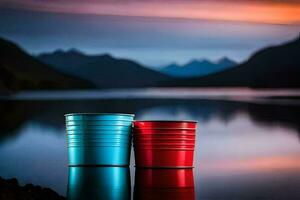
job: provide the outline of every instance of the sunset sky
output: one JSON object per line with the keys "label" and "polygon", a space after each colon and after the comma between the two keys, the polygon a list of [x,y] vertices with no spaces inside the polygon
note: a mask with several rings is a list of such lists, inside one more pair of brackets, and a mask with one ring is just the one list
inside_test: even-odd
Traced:
{"label": "sunset sky", "polygon": [[281,1],[277,0],[224,0],[214,1],[180,0],[167,0],[163,1],[153,0],[89,0],[85,1],[73,0],[25,0],[0,0],[0,36],[16,41],[31,53],[56,50],[57,48],[66,49],[74,47],[91,54],[100,53],[110,53],[115,56],[130,58],[151,66],[159,66],[173,62],[183,63],[195,58],[199,59],[204,58],[216,60],[224,56],[240,61],[247,59],[253,52],[263,47],[282,43],[296,37],[300,31],[300,1],[292,0]]}

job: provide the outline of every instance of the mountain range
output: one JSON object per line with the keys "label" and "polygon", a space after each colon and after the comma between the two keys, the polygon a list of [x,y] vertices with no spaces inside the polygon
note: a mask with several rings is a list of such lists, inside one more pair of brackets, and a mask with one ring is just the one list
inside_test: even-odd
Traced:
{"label": "mountain range", "polygon": [[151,69],[145,67],[133,61],[125,59],[119,59],[115,58],[110,55],[106,54],[100,55],[87,55],[75,49],[73,49],[66,51],[58,50],[54,52],[50,53],[44,53],[37,56],[40,61],[52,66],[57,70],[91,81],[95,84],[100,88],[113,88],[136,87],[153,87],[160,86],[160,82],[167,82],[172,80],[172,78],[166,75]]}
{"label": "mountain range", "polygon": [[212,62],[208,60],[205,59],[201,60],[193,60],[184,65],[179,65],[175,63],[169,65],[160,69],[161,72],[166,74],[169,75],[179,78],[199,77],[225,70],[232,67],[236,65],[237,63],[230,59],[226,57],[224,57],[216,62]]}
{"label": "mountain range", "polygon": [[59,72],[51,67],[41,62],[28,54],[18,46],[14,43],[4,39],[0,38],[0,92],[8,91],[23,90],[46,89],[69,89],[90,88],[94,85],[86,81],[82,80],[63,73]]}
{"label": "mountain range", "polygon": [[299,37],[291,41],[281,45],[269,47],[261,50],[252,55],[247,61],[229,69],[202,77],[173,81],[172,83],[168,82],[168,86],[175,87],[242,87],[265,88],[300,88],[300,35]]}
{"label": "mountain range", "polygon": [[[265,48],[255,53],[246,61],[237,65],[229,59],[225,58],[216,63],[215,66],[210,69],[202,70],[203,67],[196,67],[202,65],[212,66],[210,62],[206,60],[198,61],[193,61],[184,66],[169,66],[162,69],[162,72],[145,67],[138,63],[127,59],[121,59],[115,58],[107,54],[99,55],[87,55],[77,50],[73,49],[66,51],[59,50],[51,53],[44,53],[34,57],[27,53],[14,43],[0,38],[0,91],[30,90],[35,89],[59,89],[98,88],[163,87],[242,87],[265,88],[300,88],[300,36],[298,38],[281,45]],[[178,71],[182,71],[183,76],[189,76],[190,73],[198,73],[199,76],[191,78],[179,77]],[[211,69],[218,70],[214,72]]]}

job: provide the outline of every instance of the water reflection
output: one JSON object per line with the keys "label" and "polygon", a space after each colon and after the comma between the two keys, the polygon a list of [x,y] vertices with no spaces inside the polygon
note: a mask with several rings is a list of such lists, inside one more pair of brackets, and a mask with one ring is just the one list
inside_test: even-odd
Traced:
{"label": "water reflection", "polygon": [[72,112],[114,112],[135,113],[137,119],[151,118],[160,119],[189,119],[200,120],[201,123],[206,123],[212,120],[218,119],[226,123],[230,123],[237,115],[242,114],[248,115],[251,120],[258,124],[269,127],[274,126],[281,126],[294,129],[300,134],[300,126],[299,122],[300,112],[300,105],[286,105],[262,104],[239,102],[233,102],[222,100],[182,100],[154,99],[150,100],[144,99],[132,99],[127,101],[117,100],[59,101],[0,101],[0,110],[2,115],[0,117],[0,142],[10,137],[15,136],[21,132],[17,130],[29,121],[33,121],[48,127],[60,129],[64,128],[64,114]]}
{"label": "water reflection", "polygon": [[[0,109],[1,113],[0,120],[0,176],[7,178],[17,177],[22,184],[32,183],[51,188],[63,195],[66,194],[68,174],[67,161],[67,153],[64,122],[64,114],[71,112],[116,112],[135,113],[137,119],[189,119],[199,121],[195,154],[195,185],[196,199],[207,200],[224,199],[228,200],[237,199],[261,199],[300,200],[300,194],[300,147],[299,143],[300,123],[300,106],[283,104],[279,105],[238,102],[232,102],[224,100],[194,100],[142,99],[120,100],[34,101],[0,101]],[[175,190],[164,188],[158,189],[152,188],[153,194],[158,193],[160,197],[168,193],[176,194]],[[105,187],[100,185],[94,189],[94,198],[104,199],[99,189]],[[142,195],[139,191],[143,191],[143,187],[136,185],[136,195]],[[96,176],[93,171],[91,178],[97,177],[98,181],[102,179],[101,174]],[[82,188],[90,189],[91,184],[82,184]],[[134,155],[131,159],[131,166],[134,166]],[[154,177],[163,177],[162,174]],[[178,194],[171,198],[176,199]],[[133,169],[130,174],[135,174]],[[82,190],[77,190],[79,195]],[[129,200],[127,192],[125,196]]]}
{"label": "water reflection", "polygon": [[136,200],[141,200],[139,199],[148,200],[166,200],[170,199],[175,200],[191,200],[195,199],[193,169],[147,169],[137,168],[135,175],[134,198]]}
{"label": "water reflection", "polygon": [[131,196],[130,175],[129,168],[123,167],[69,167],[69,174],[67,195],[67,199],[72,200],[83,200],[87,199],[92,200],[97,200],[101,199],[110,200],[130,200]]}

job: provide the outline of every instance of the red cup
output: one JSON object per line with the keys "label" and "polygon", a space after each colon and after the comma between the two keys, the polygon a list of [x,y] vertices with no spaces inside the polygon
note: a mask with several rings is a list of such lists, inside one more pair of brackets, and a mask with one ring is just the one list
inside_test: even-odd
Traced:
{"label": "red cup", "polygon": [[134,142],[133,146],[140,146],[142,147],[146,145],[149,146],[156,146],[160,147],[173,146],[181,147],[182,146],[190,146],[194,148],[195,144],[195,142],[194,141],[190,142],[192,141],[180,141],[176,142],[178,141],[173,142],[167,141],[163,141],[159,142],[155,141],[138,141],[134,140],[133,142]]}
{"label": "red cup", "polygon": [[139,142],[155,142],[153,143],[158,142],[175,142],[179,141],[177,142],[184,141],[191,142],[195,142],[195,139],[189,139],[183,138],[185,139],[177,138],[172,138],[168,139],[168,138],[157,139],[141,138],[134,138],[133,141],[138,143]]}
{"label": "red cup", "polygon": [[195,144],[195,142],[194,141],[190,142],[183,141],[175,142],[164,142],[166,141],[158,142],[152,142],[154,141],[148,142],[144,142],[138,141],[138,142],[134,140],[133,146],[136,150],[136,148],[143,149],[143,148],[152,149],[158,149],[156,148],[164,149],[168,148],[177,149],[188,148],[194,150]]}
{"label": "red cup", "polygon": [[142,129],[134,128],[133,130],[136,135],[171,135],[188,135],[186,136],[193,135],[191,136],[195,135],[195,130],[193,129],[184,130],[182,129]]}
{"label": "red cup", "polygon": [[182,135],[178,134],[174,135],[176,134],[168,135],[156,135],[152,134],[142,135],[135,134],[133,138],[139,140],[137,139],[150,140],[195,140],[195,135]]}
{"label": "red cup", "polygon": [[[140,146],[136,145],[134,146],[135,150],[143,150],[147,149],[148,150],[154,149],[159,150],[157,149],[164,150],[181,150],[194,151],[194,148],[191,146],[186,145],[184,146],[173,146],[171,145],[162,147],[158,146],[152,146],[154,145],[150,146],[148,145]],[[176,166],[173,167],[176,168]]]}
{"label": "red cup", "polygon": [[191,136],[187,137],[183,136],[178,136],[170,135],[166,137],[152,137],[136,136],[137,135],[133,136],[133,140],[144,141],[195,141],[195,136]]}
{"label": "red cup", "polygon": [[192,129],[192,130],[196,129],[196,126],[197,122],[193,121],[134,121],[134,128],[137,129],[188,129],[186,130]]}
{"label": "red cup", "polygon": [[138,139],[134,138],[133,141],[134,145],[137,146],[151,145],[156,146],[162,147],[171,146],[187,146],[185,145],[192,146],[194,149],[195,141],[194,139],[185,140],[187,139],[171,139],[167,140],[167,139],[162,140],[156,139],[157,140],[150,139],[146,139],[140,138]]}
{"label": "red cup", "polygon": [[193,169],[139,169],[139,167],[136,171],[135,178],[134,199],[138,199],[163,200],[167,199],[178,200],[194,200],[195,198],[194,186]]}
{"label": "red cup", "polygon": [[139,167],[160,168],[191,168],[193,165],[193,161],[194,153],[193,148],[189,148],[185,146],[181,148],[174,148],[170,147],[162,148],[146,148],[148,147],[140,148],[136,148],[135,146],[135,156],[136,166]]}
{"label": "red cup", "polygon": [[194,154],[195,140],[196,122],[188,121],[135,121],[133,131],[133,143],[135,155],[136,167],[163,168],[189,168],[193,167],[193,160]]}
{"label": "red cup", "polygon": [[195,146],[194,144],[186,143],[135,143],[134,146],[137,147],[142,147],[140,148],[147,147],[149,148],[154,147],[161,148],[172,147],[176,148],[179,147],[177,148],[185,147],[194,148]]}

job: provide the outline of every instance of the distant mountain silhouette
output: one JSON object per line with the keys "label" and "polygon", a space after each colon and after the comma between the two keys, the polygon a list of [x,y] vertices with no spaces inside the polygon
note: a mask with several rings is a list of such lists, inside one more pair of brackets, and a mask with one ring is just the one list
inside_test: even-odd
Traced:
{"label": "distant mountain silhouette", "polygon": [[66,73],[80,77],[87,80],[91,81],[101,88],[112,88],[135,87],[142,87],[159,86],[159,83],[171,80],[170,77],[161,73],[144,67],[136,62],[124,59],[118,59],[111,56],[107,54],[99,55],[87,55],[75,49],[68,50],[70,51],[65,51],[59,50],[52,53],[46,53],[40,54],[37,58],[41,61],[54,67],[58,70],[60,70]]}
{"label": "distant mountain silhouette", "polygon": [[225,87],[242,87],[265,88],[279,88],[300,87],[300,37],[288,43],[263,49],[254,54],[248,61],[227,70],[206,76],[201,78],[194,78],[171,82],[168,86],[173,86],[196,87],[200,86]]}
{"label": "distant mountain silhouette", "polygon": [[160,71],[166,74],[176,77],[181,78],[194,77],[203,76],[221,71],[232,67],[237,64],[236,63],[226,57],[225,57],[221,59],[216,63],[212,62],[208,60],[193,60],[188,63],[184,65],[182,65],[172,64],[160,69]]}
{"label": "distant mountain silhouette", "polygon": [[[1,55],[0,64],[0,91],[10,90],[33,89],[58,89],[81,88],[92,87],[87,81],[81,79],[89,80],[100,88],[117,88],[140,87],[159,87],[163,86],[172,87],[242,87],[265,88],[279,88],[300,87],[300,37],[295,40],[282,45],[270,47],[257,52],[246,62],[233,66],[234,62],[227,58],[222,59],[215,64],[206,60],[199,61],[195,60],[183,66],[171,65],[161,69],[165,74],[145,67],[133,61],[115,58],[107,54],[99,55],[87,55],[75,49],[67,51],[60,50],[50,53],[39,54],[36,59],[27,54],[15,44],[0,38],[0,51]],[[192,75],[201,77],[185,78]],[[173,78],[168,74],[172,74]]]}
{"label": "distant mountain silhouette", "polygon": [[83,88],[92,87],[92,85],[86,81],[81,80],[62,73],[58,72],[52,68],[42,63],[36,59],[29,55],[14,43],[1,38],[0,39],[0,91],[9,91],[27,89],[62,89],[79,88]]}

